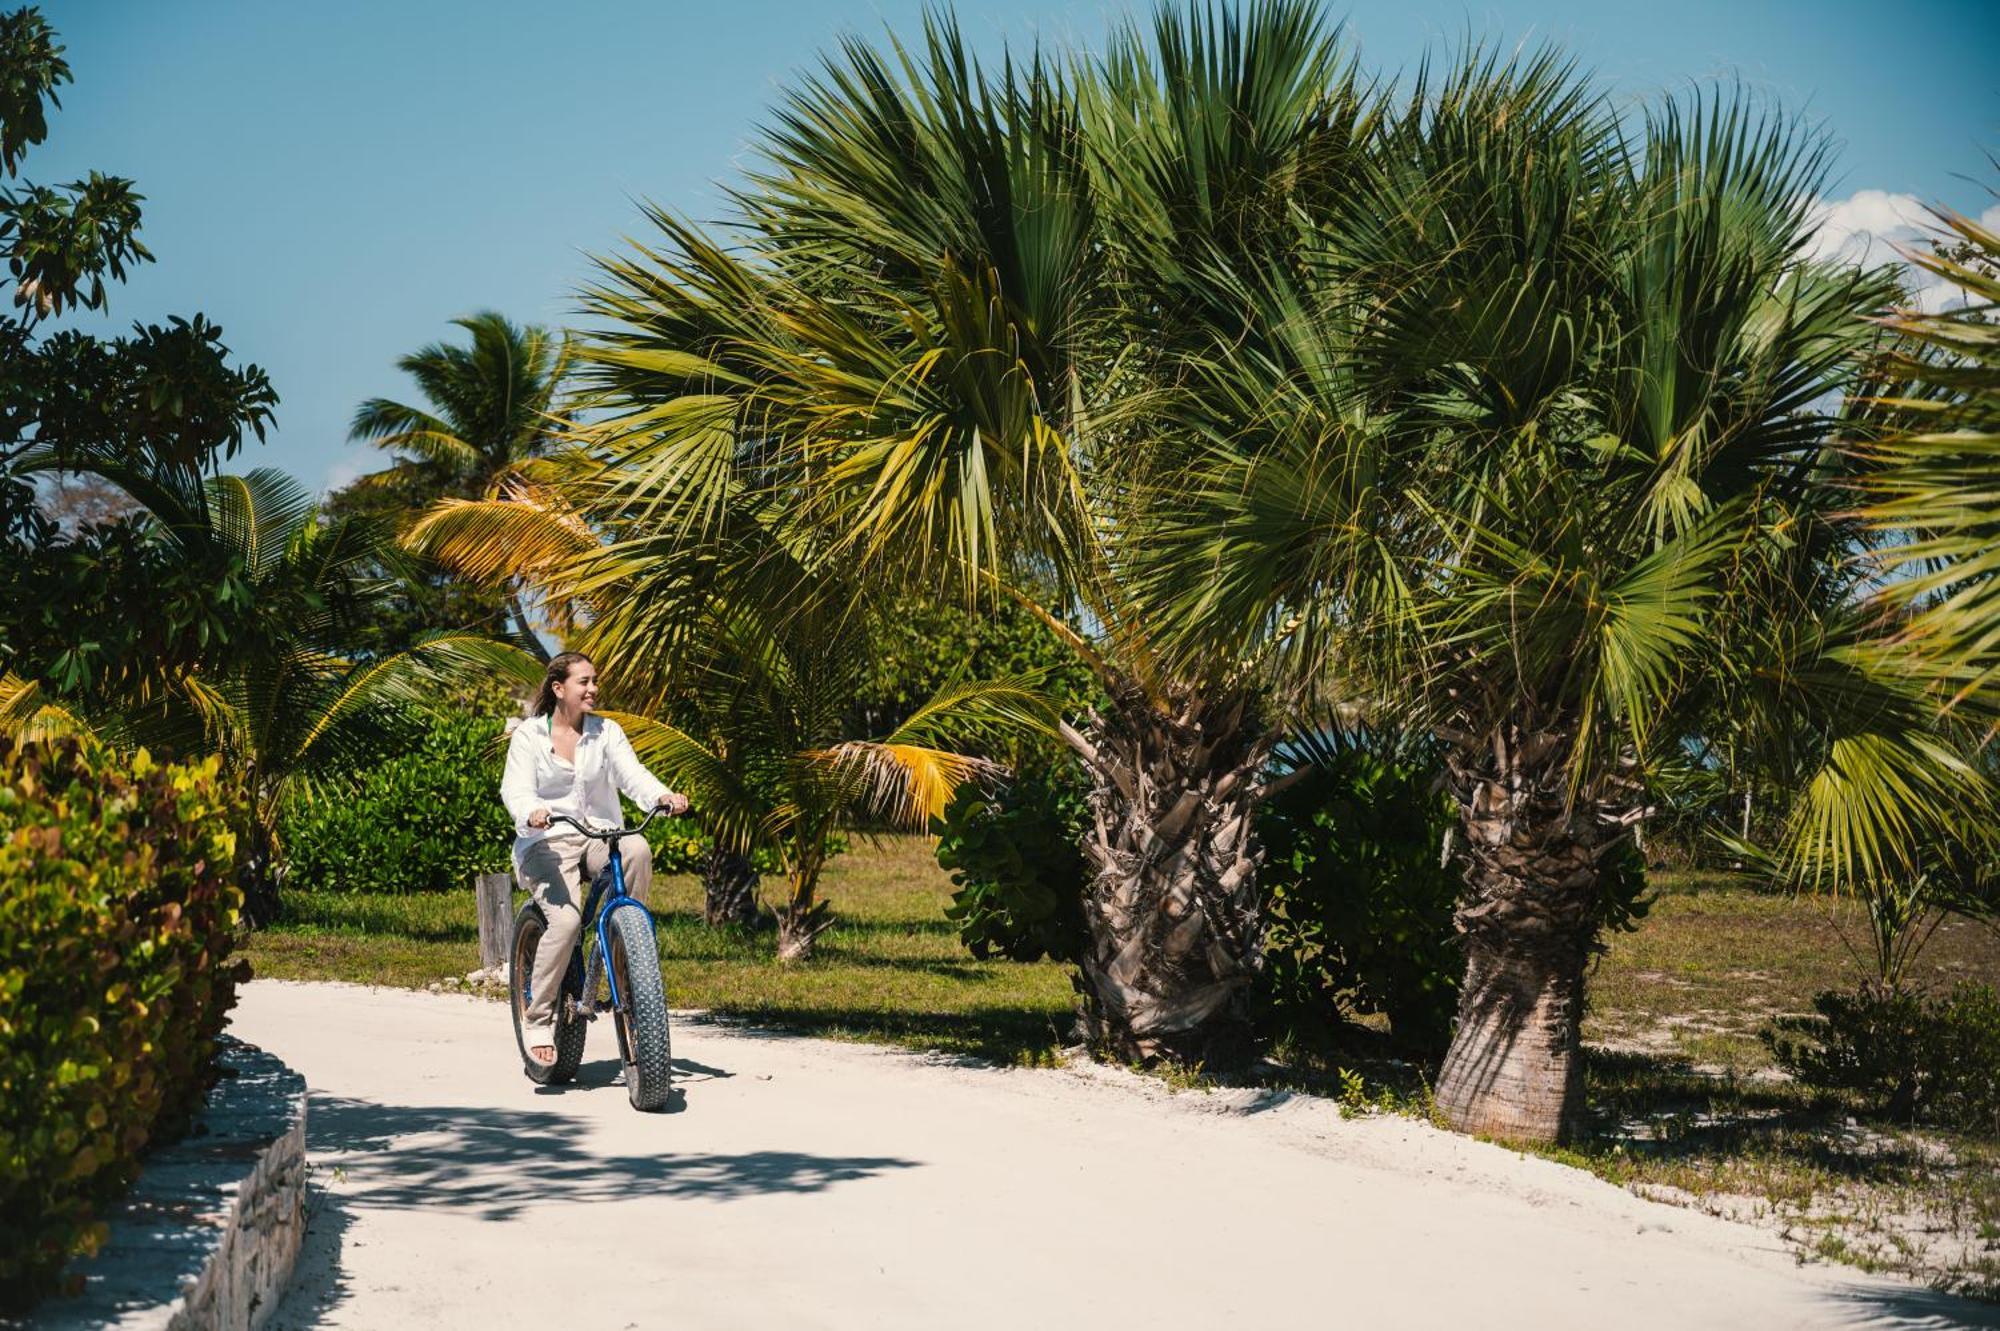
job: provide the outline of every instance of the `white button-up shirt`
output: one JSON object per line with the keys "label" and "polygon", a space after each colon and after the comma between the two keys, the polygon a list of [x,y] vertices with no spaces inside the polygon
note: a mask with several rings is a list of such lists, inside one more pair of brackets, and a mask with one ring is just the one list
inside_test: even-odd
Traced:
{"label": "white button-up shirt", "polygon": [[557,756],[552,740],[552,716],[538,716],[522,721],[512,732],[501,784],[501,796],[517,827],[515,854],[551,834],[551,829],[530,827],[526,819],[539,808],[599,827],[618,827],[624,822],[617,795],[621,791],[643,809],[651,809],[669,788],[641,764],[620,725],[609,719],[592,713],[585,717],[572,763]]}

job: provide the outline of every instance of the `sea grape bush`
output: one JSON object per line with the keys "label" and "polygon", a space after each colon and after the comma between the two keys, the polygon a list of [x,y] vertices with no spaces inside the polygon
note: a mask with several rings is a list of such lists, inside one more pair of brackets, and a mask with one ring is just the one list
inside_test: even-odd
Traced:
{"label": "sea grape bush", "polygon": [[214,1080],[214,1044],[248,965],[231,959],[242,905],[233,865],[242,813],[214,758],[188,765],[162,764],[144,752],[115,757],[71,742],[18,744],[0,739],[0,1313],[22,1308],[58,1284],[63,1264],[103,1242],[99,1208],[127,1188],[144,1150],[184,1133]]}

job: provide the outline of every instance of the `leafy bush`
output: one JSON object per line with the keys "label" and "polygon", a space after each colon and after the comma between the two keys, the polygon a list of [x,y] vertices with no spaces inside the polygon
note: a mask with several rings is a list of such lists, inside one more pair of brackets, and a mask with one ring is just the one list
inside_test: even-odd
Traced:
{"label": "leafy bush", "polygon": [[1765,1035],[1777,1061],[1807,1085],[1823,1090],[1859,1093],[1881,1114],[1900,1122],[1924,1122],[2000,1136],[2000,995],[1992,985],[1963,983],[1944,995],[1927,995],[1869,984],[1851,992],[1825,991],[1814,997],[1815,1016],[1780,1018]]}
{"label": "leafy bush", "polygon": [[1452,802],[1436,787],[1437,761],[1427,749],[1337,736],[1312,748],[1312,773],[1270,798],[1258,825],[1267,853],[1263,874],[1267,912],[1266,961],[1260,1006],[1267,1032],[1324,1048],[1338,1037],[1342,1021],[1364,1011],[1387,1015],[1395,1042],[1416,1053],[1433,1054],[1448,1042],[1465,961],[1451,918],[1461,882],[1455,866],[1441,864],[1441,843],[1455,816]]}
{"label": "leafy bush", "polygon": [[1047,956],[1074,962],[1087,942],[1081,905],[1088,867],[1079,846],[1087,812],[1085,779],[1073,764],[1059,758],[1027,764],[1001,787],[989,792],[970,785],[962,787],[933,829],[939,836],[937,858],[959,888],[946,915],[958,925],[961,939],[976,957],[1002,956],[1023,962]]}
{"label": "leafy bush", "polygon": [[16,746],[0,740],[0,1311],[22,1307],[54,1285],[64,1261],[103,1242],[97,1209],[128,1187],[143,1149],[184,1132],[213,1080],[213,1047],[246,966],[230,960],[242,898],[233,878],[237,809],[220,783],[216,758],[190,766],[160,766],[145,753],[121,760],[85,751],[74,743]]}
{"label": "leafy bush", "polygon": [[502,721],[466,713],[448,713],[431,720],[415,748],[354,773],[350,784],[316,792],[317,797],[286,809],[278,832],[287,867],[287,885],[294,889],[386,892],[466,890],[475,874],[508,869],[514,828],[498,794],[504,751]]}

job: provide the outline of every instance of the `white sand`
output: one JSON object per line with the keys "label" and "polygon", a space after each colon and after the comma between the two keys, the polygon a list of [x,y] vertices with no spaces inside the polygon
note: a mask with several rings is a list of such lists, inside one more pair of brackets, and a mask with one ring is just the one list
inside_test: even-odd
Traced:
{"label": "white sand", "polygon": [[315,1093],[307,1130],[320,1204],[292,1290],[270,1324],[273,1328],[733,1328],[1180,1327],[1723,1328],[1945,1327],[1996,1311],[1839,1268],[1800,1267],[1767,1232],[1642,1200],[1581,1172],[1392,1118],[1344,1121],[1325,1100],[1239,1092],[1169,1095],[1155,1083],[1108,1070],[994,1070],[874,1048],[680,1021],[673,1036],[684,1102],[660,1116],[632,1112],[619,1085],[611,1030],[598,1022],[578,1087],[541,1092],[521,1075],[505,1007],[480,1000],[343,986],[258,982],[246,988],[232,1028],[300,1069]]}

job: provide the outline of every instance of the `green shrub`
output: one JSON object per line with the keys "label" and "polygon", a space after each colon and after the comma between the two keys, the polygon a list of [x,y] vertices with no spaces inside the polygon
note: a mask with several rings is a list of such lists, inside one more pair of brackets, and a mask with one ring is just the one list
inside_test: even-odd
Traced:
{"label": "green shrub", "polygon": [[1059,757],[1026,765],[996,791],[984,791],[971,784],[961,788],[933,830],[940,836],[936,855],[958,888],[946,915],[958,925],[962,940],[975,957],[1001,956],[1028,962],[1047,956],[1073,963],[1082,953],[1086,938],[1081,904],[1088,867],[1079,846],[1087,814],[1085,779],[1072,763]]}
{"label": "green shrub", "polygon": [[242,900],[232,875],[239,810],[224,793],[215,758],[190,766],[158,765],[144,753],[121,759],[85,751],[73,743],[17,746],[0,740],[0,1311],[23,1307],[53,1286],[66,1259],[96,1249],[105,1234],[96,1212],[129,1185],[142,1150],[184,1132],[212,1082],[214,1044],[246,966],[230,960]]}
{"label": "green shrub", "polygon": [[474,875],[509,868],[514,826],[500,799],[499,786],[504,757],[503,724],[499,719],[449,712],[430,721],[416,747],[355,773],[349,782],[315,792],[317,798],[288,807],[280,821],[279,834],[286,865],[286,883],[291,889],[384,892],[467,890]]}
{"label": "green shrub", "polygon": [[1813,999],[1817,1015],[1778,1019],[1765,1035],[1776,1061],[1804,1083],[1819,1090],[1858,1093],[1878,1112],[1898,1122],[1933,1124],[2000,1136],[2000,995],[1992,985],[1963,983],[1941,996],[1865,984],[1854,992],[1824,991]]}
{"label": "green shrub", "polygon": [[1266,894],[1266,954],[1259,1006],[1267,1033],[1323,1048],[1338,1040],[1343,1022],[1363,1012],[1385,1014],[1396,1042],[1415,1054],[1437,1053],[1448,1040],[1465,962],[1451,918],[1461,882],[1456,866],[1441,864],[1442,838],[1455,819],[1452,802],[1436,788],[1437,764],[1427,749],[1356,740],[1315,745],[1312,773],[1270,798],[1258,823],[1267,854],[1262,876]]}

